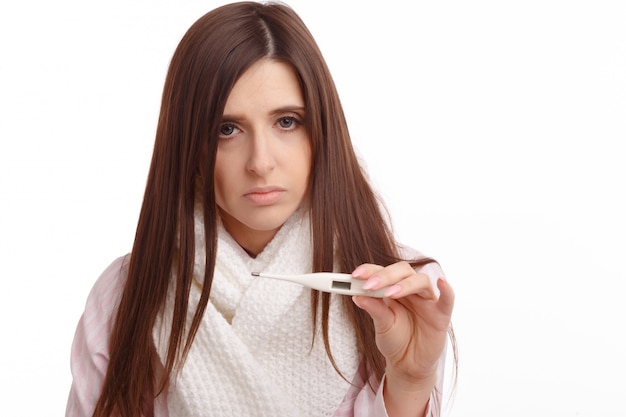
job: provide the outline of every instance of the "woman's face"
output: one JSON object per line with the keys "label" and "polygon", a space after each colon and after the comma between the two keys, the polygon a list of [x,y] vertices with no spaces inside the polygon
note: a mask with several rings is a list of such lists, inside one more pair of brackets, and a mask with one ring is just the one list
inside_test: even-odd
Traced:
{"label": "woman's face", "polygon": [[261,251],[291,214],[299,208],[307,193],[311,163],[311,151],[309,138],[303,123],[306,116],[304,100],[295,74],[289,65],[269,60],[261,60],[248,69],[235,84],[227,100],[220,128],[214,177],[215,194],[225,228],[244,249],[255,255]]}

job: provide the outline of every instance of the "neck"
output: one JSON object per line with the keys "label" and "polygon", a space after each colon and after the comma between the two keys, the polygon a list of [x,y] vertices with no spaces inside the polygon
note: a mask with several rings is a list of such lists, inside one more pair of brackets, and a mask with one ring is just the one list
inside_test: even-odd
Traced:
{"label": "neck", "polygon": [[250,257],[255,258],[258,254],[262,252],[267,245],[274,237],[280,228],[265,230],[257,230],[246,226],[230,216],[227,213],[220,211],[222,223],[225,229]]}

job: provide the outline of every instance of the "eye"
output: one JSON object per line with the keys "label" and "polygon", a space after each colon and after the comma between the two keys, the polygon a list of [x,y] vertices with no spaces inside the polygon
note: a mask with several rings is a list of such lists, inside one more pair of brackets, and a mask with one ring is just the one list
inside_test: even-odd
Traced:
{"label": "eye", "polygon": [[291,116],[286,116],[278,119],[278,126],[283,129],[289,130],[295,128],[295,125],[299,123],[299,122],[295,117]]}
{"label": "eye", "polygon": [[219,133],[220,137],[228,137],[233,135],[238,129],[234,124],[230,123],[225,123],[221,125],[219,129]]}

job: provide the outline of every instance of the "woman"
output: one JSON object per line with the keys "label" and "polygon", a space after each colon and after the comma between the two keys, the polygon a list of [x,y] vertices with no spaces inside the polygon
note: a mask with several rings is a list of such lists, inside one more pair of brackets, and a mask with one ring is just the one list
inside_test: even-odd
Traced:
{"label": "woman", "polygon": [[[172,58],[165,85],[152,162],[132,253],[115,261],[96,282],[77,330],[72,350],[73,383],[66,412],[67,416],[201,416],[265,416],[269,415],[328,416],[418,416],[439,414],[445,348],[454,295],[435,262],[397,244],[385,222],[379,204],[356,159],[337,92],[319,49],[301,19],[286,5],[244,2],[219,7],[201,18],[186,32]],[[384,297],[330,295],[285,282],[250,276],[253,271],[284,273],[331,271],[351,273],[369,290],[387,288]]]}

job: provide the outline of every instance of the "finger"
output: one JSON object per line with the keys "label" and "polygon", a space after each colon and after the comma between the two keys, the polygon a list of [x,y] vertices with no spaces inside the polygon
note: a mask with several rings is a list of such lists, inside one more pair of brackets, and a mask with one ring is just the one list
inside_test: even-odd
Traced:
{"label": "finger", "polygon": [[408,262],[402,261],[380,269],[372,274],[363,286],[364,289],[375,290],[388,287],[384,292],[384,296],[395,299],[405,297],[412,294],[416,294],[425,299],[437,300],[439,296],[439,291],[436,286],[436,280],[423,273],[416,272]]}
{"label": "finger", "polygon": [[453,310],[455,298],[455,294],[451,286],[446,279],[442,278],[438,278],[437,284],[440,294],[438,302],[438,305],[442,311],[449,315]]}
{"label": "finger", "polygon": [[390,298],[394,298],[395,299],[405,297],[412,294],[416,294],[422,298],[432,300],[437,300],[439,296],[439,290],[434,287],[435,284],[428,275],[421,273],[415,273],[388,288],[385,292],[384,295]]}
{"label": "finger", "polygon": [[394,322],[394,318],[392,313],[384,301],[381,299],[364,296],[353,296],[352,298],[354,303],[360,308],[367,312],[371,316],[378,333],[383,333],[389,330],[392,326]]}
{"label": "finger", "polygon": [[368,267],[367,270],[371,274],[367,277],[367,281],[362,288],[375,290],[392,285],[416,273],[415,272],[408,262],[402,261],[383,268],[383,267],[378,266],[378,268]]}
{"label": "finger", "polygon": [[366,263],[357,267],[352,273],[352,277],[360,279],[368,279],[370,276],[383,269],[383,267],[379,265]]}

